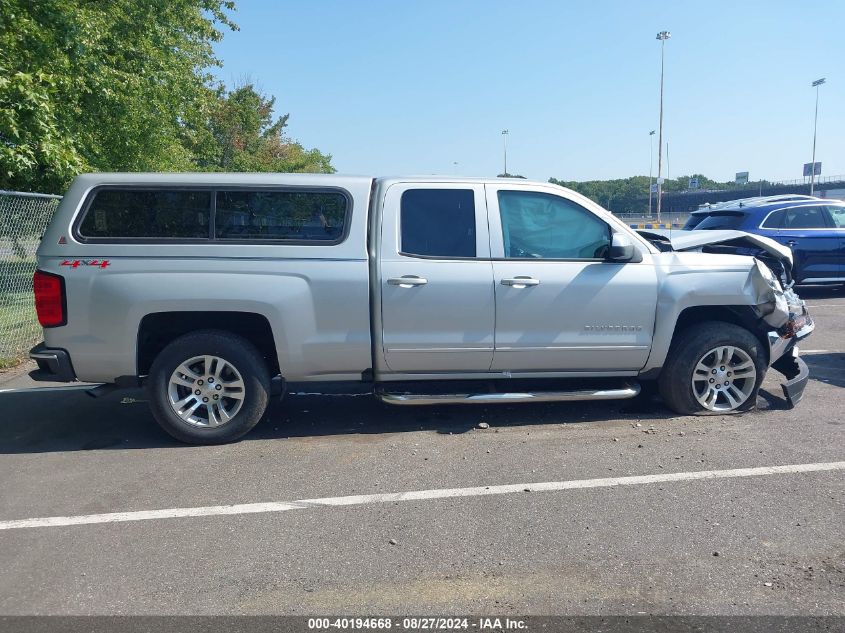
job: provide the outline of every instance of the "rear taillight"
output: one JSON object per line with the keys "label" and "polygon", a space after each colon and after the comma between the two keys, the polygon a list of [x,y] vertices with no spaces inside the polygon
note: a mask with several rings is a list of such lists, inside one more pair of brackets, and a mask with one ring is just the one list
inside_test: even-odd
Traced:
{"label": "rear taillight", "polygon": [[37,316],[41,326],[46,328],[66,325],[66,304],[64,280],[61,276],[37,270],[33,278],[33,284]]}

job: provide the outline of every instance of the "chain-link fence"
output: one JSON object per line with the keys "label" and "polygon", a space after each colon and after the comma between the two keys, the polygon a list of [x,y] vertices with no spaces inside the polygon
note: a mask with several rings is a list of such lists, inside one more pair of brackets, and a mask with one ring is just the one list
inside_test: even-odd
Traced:
{"label": "chain-link fence", "polygon": [[35,313],[32,286],[32,278],[36,265],[35,254],[40,238],[58,206],[60,196],[14,192],[0,191],[0,368],[12,365],[25,358],[27,350],[40,339],[41,332]]}

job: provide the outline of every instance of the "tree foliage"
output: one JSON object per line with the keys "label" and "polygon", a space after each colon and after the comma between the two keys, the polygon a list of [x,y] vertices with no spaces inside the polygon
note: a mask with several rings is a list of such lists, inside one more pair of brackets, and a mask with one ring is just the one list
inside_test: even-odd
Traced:
{"label": "tree foliage", "polygon": [[[646,176],[634,176],[629,178],[591,181],[567,181],[550,178],[549,182],[566,187],[578,192],[617,214],[628,214],[647,213],[649,192],[650,178]],[[663,187],[664,193],[674,193],[688,190],[689,180],[696,177],[699,181],[699,189],[716,191],[736,188],[735,182],[716,182],[700,174],[664,180]]]}
{"label": "tree foliage", "polygon": [[213,84],[209,69],[220,64],[211,47],[222,38],[224,30],[237,28],[228,15],[235,8],[232,0],[0,0],[0,188],[60,193],[74,175],[82,171],[176,171],[199,168],[222,169],[329,171],[331,159],[315,150],[307,151],[282,135],[288,116],[271,121],[273,101],[244,86],[229,94]]}
{"label": "tree foliage", "polygon": [[273,113],[275,98],[266,96],[258,92],[252,84],[244,84],[229,92],[219,86],[214,93],[204,130],[197,132],[198,143],[195,149],[197,166],[202,169],[228,171],[284,172],[333,172],[330,155],[325,155],[316,149],[307,150],[300,144],[288,138],[285,134],[289,113],[274,120]]}

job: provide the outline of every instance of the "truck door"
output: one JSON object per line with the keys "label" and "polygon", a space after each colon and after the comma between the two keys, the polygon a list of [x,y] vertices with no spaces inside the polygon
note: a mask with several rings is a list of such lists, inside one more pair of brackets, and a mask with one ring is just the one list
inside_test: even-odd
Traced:
{"label": "truck door", "polygon": [[611,226],[600,217],[553,189],[544,191],[512,184],[486,185],[487,193],[496,300],[496,331],[493,370],[520,372],[545,371],[612,371],[641,369],[647,360],[652,340],[657,297],[656,273],[648,255],[641,263],[618,263],[605,260],[611,238]]}
{"label": "truck door", "polygon": [[393,373],[487,372],[493,356],[495,306],[486,209],[483,186],[451,183],[395,183],[386,190],[383,206],[380,255],[378,265],[381,300],[381,323],[382,347],[386,365]]}

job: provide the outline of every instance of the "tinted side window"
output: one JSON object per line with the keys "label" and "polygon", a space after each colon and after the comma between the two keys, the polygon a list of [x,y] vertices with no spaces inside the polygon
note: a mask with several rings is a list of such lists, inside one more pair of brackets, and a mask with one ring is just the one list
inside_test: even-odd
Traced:
{"label": "tinted side window", "polygon": [[788,209],[786,211],[782,228],[787,229],[826,228],[829,226],[825,216],[826,210],[820,206],[807,207]]}
{"label": "tinted side window", "polygon": [[505,258],[593,259],[606,257],[610,243],[610,228],[605,222],[573,202],[554,195],[537,192],[513,191],[499,191],[498,195],[504,242]]}
{"label": "tinted side window", "polygon": [[217,191],[215,223],[215,231],[217,239],[257,239],[335,242],[343,237],[347,213],[347,198],[338,192],[251,191]]}
{"label": "tinted side window", "polygon": [[445,189],[411,189],[403,193],[401,200],[401,252],[408,254],[448,258],[453,257],[476,257],[476,230],[474,196],[473,190]]}
{"label": "tinted side window", "polygon": [[745,214],[741,213],[713,213],[696,226],[696,230],[703,230],[730,229],[732,230],[739,229],[745,218]]}
{"label": "tinted side window", "polygon": [[783,220],[785,214],[785,210],[780,210],[770,213],[762,224],[761,228],[777,229],[782,226]]}
{"label": "tinted side window", "polygon": [[78,229],[83,238],[209,238],[209,225],[211,193],[207,191],[105,189],[97,191]]}

